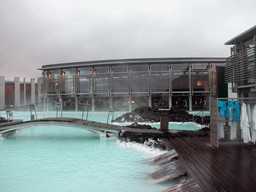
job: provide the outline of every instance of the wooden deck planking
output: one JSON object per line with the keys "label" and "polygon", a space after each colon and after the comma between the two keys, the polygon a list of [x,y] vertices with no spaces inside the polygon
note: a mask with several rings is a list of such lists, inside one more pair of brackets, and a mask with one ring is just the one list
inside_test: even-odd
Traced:
{"label": "wooden deck planking", "polygon": [[188,173],[191,177],[195,179],[196,181],[200,186],[203,191],[206,191],[211,189],[211,187],[206,179],[200,174],[195,174],[197,169],[193,164],[189,164],[188,162],[189,162],[188,158],[186,156],[182,155],[181,149],[180,149],[179,145],[175,146],[174,144],[175,148],[175,151],[176,149],[179,155],[179,158],[183,159],[183,161],[187,164],[188,168]]}
{"label": "wooden deck planking", "polygon": [[[216,176],[215,172],[212,172],[211,169],[211,165],[208,164],[210,163],[205,160],[207,159],[203,159],[203,157],[201,155],[202,150],[201,152],[194,154],[190,154],[188,155],[188,159],[197,167],[201,168],[200,170],[202,174],[203,174],[206,179],[211,181],[212,185],[216,185],[215,188],[218,188],[218,191],[222,191],[223,189],[217,185],[215,184],[220,183],[224,184],[226,181],[219,178],[217,174]],[[184,139],[183,142],[185,142]]]}
{"label": "wooden deck planking", "polygon": [[188,172],[199,184],[203,191],[256,191],[256,186],[253,185],[256,181],[256,146],[248,146],[244,145],[240,146],[233,146],[217,148],[214,148],[209,145],[209,138],[201,137],[181,137],[179,138],[169,138],[170,145],[172,145],[179,155],[186,163],[188,167]]}
{"label": "wooden deck planking", "polygon": [[[225,177],[222,177],[221,180],[226,182],[222,183],[222,186],[225,186],[226,189],[232,189],[233,191],[237,189],[237,187],[240,187],[237,185],[241,180],[243,184],[243,187],[247,189],[249,187],[248,183],[250,183],[250,180],[249,182],[243,178],[240,172],[236,172],[236,174],[231,170],[235,167],[237,167],[237,163],[236,162],[232,163],[232,161],[226,161],[228,160],[224,157],[225,158],[220,158],[216,157],[216,154],[214,154],[206,152],[207,153],[202,154],[202,158],[204,162],[205,161],[204,165],[207,165],[207,161],[211,166],[211,170],[210,171],[214,172],[217,176],[221,174],[221,175],[225,175]],[[221,163],[225,163],[223,162],[229,162],[224,165],[221,165]],[[209,154],[211,155],[210,158],[210,159],[206,157],[208,156],[209,158]],[[221,151],[220,154],[223,154],[223,151]],[[242,170],[242,173],[244,173],[244,170]]]}
{"label": "wooden deck planking", "polygon": [[[194,155],[192,158],[194,158],[195,162],[198,162],[199,165],[197,166],[201,166],[210,176],[213,180],[214,183],[217,183],[221,185],[219,186],[224,186],[224,188],[222,188],[223,191],[225,187],[225,191],[226,190],[235,191],[239,186],[237,185],[239,181],[239,179],[232,174],[226,169],[223,170],[223,167],[219,166],[218,162],[211,154],[210,156],[208,152],[204,153],[202,153]],[[227,176],[225,177],[221,177],[220,179],[220,174],[223,175]],[[232,178],[232,181],[234,181],[234,182],[230,182],[230,179],[228,178]]]}
{"label": "wooden deck planking", "polygon": [[199,162],[193,158],[197,152],[197,154],[201,152],[200,151],[196,152],[191,145],[184,144],[184,140],[179,138],[175,140],[178,141],[179,141],[180,146],[185,147],[185,145],[188,151],[189,149],[190,153],[184,153],[187,155],[182,154],[183,158],[187,160],[187,164],[191,167],[194,167],[193,171],[196,172],[200,179],[207,189],[207,190],[212,191],[213,185],[217,190],[218,191],[222,191],[220,187],[217,185],[215,184],[219,182],[217,178],[214,176],[212,172],[207,172],[204,167],[200,164],[199,165],[200,160]]}

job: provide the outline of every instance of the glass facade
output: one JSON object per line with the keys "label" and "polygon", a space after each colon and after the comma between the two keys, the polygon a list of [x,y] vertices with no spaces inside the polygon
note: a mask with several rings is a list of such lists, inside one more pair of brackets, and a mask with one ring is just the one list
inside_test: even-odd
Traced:
{"label": "glass facade", "polygon": [[[166,109],[178,105],[188,111],[199,110],[209,110],[209,98],[213,96],[216,92],[216,65],[225,65],[225,58],[223,61],[209,62],[200,62],[192,61],[184,63],[160,63],[156,62],[144,63],[134,63],[124,62],[120,64],[113,64],[109,63],[100,65],[94,65],[64,68],[44,70],[43,96],[48,97],[53,96],[63,98],[61,102],[66,102],[66,107],[64,104],[64,110],[83,110],[85,104],[90,110],[97,111],[107,110],[114,108],[115,110],[130,111],[140,106],[148,106],[154,108],[161,108]],[[69,102],[75,103],[68,107]]]}

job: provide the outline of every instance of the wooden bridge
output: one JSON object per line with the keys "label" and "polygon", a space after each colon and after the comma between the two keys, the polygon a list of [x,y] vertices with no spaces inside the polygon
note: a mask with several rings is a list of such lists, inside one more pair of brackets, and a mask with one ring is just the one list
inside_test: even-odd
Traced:
{"label": "wooden bridge", "polygon": [[164,133],[165,132],[157,129],[150,129],[132,128],[121,126],[111,124],[103,123],[92,121],[75,118],[66,118],[60,117],[58,118],[47,118],[28,121],[22,122],[24,121],[16,121],[5,123],[0,124],[0,133],[4,137],[8,137],[16,133],[16,131],[25,129],[38,126],[66,126],[75,127],[87,130],[96,133],[100,136],[104,136],[109,137],[112,135],[116,135],[121,131],[149,134],[160,134],[160,135]]}

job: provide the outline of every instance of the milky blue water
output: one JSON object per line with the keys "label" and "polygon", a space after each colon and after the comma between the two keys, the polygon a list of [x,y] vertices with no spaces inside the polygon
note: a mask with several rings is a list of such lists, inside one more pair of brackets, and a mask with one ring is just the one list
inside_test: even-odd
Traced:
{"label": "milky blue water", "polygon": [[[12,137],[7,139],[0,136],[0,191],[8,192],[19,191],[56,191],[84,191],[95,192],[99,191],[110,192],[120,191],[135,192],[161,191],[177,183],[177,180],[167,183],[161,185],[152,183],[151,179],[148,172],[156,167],[149,164],[148,160],[158,155],[162,151],[149,149],[139,144],[125,143],[121,143],[114,139],[101,139],[97,134],[81,129],[70,127],[48,126],[46,127],[37,127],[26,129],[19,131]],[[107,113],[98,113],[89,113],[89,119],[101,122],[106,122],[107,117]],[[14,112],[14,119],[18,119],[29,120],[30,116],[29,113],[21,112]],[[74,112],[70,113],[63,113],[63,117],[74,117],[81,118],[81,112]],[[48,112],[46,113],[37,113],[39,118],[57,115],[53,112]],[[2,112],[0,116],[5,117],[5,113]]]}

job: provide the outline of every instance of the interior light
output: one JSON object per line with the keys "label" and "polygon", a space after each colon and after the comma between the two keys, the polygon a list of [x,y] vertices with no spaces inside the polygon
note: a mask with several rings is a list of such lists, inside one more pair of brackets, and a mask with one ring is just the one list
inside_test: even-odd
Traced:
{"label": "interior light", "polygon": [[202,81],[197,81],[197,86],[203,86],[203,85]]}

